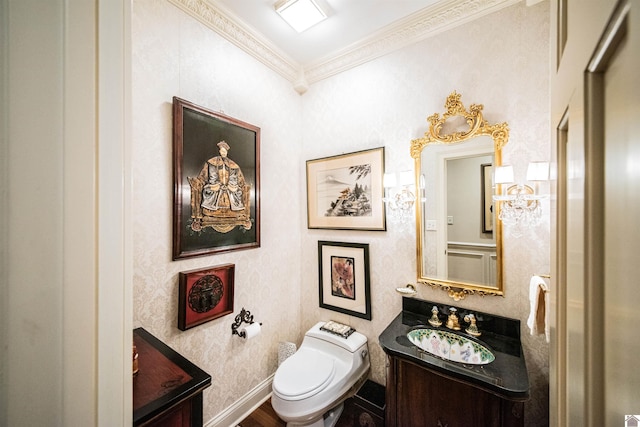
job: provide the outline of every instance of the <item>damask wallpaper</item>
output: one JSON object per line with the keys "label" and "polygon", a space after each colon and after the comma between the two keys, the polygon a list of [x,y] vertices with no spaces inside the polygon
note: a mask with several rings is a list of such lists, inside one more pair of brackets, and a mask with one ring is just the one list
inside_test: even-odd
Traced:
{"label": "damask wallpaper", "polygon": [[[277,346],[279,341],[296,341],[300,332],[300,310],[302,294],[300,255],[301,231],[305,226],[298,207],[303,203],[304,185],[297,180],[302,156],[301,99],[286,81],[175,7],[165,0],[134,1],[133,28],[133,213],[134,327],[142,326],[199,366],[212,376],[212,385],[204,393],[204,421],[210,420],[272,374],[277,363]],[[172,261],[172,214],[173,192],[172,156],[172,99],[173,95],[261,128],[260,168],[261,248]],[[234,313],[182,332],[178,328],[178,272],[235,263]],[[231,333],[231,325],[243,307],[254,315],[255,320],[263,323],[261,334],[248,342]],[[211,156],[218,154],[217,141],[202,141],[210,145]],[[233,147],[228,156],[234,158]]]}
{"label": "damask wallpaper", "polygon": [[[303,332],[319,320],[335,320],[351,325],[369,338],[373,380],[385,384],[385,358],[376,338],[401,309],[401,296],[394,288],[415,282],[416,266],[415,226],[388,221],[386,232],[340,231],[307,229],[306,216],[305,160],[385,146],[387,172],[414,168],[409,152],[410,141],[427,131],[427,116],[443,110],[444,101],[453,89],[461,93],[464,104],[483,103],[485,118],[491,122],[509,122],[511,137],[503,152],[503,162],[514,165],[517,179],[523,179],[528,161],[549,159],[549,2],[529,7],[522,2],[311,85],[307,93],[300,97],[287,81],[165,0],[134,0],[133,7],[133,110],[134,326],[143,326],[212,375],[212,386],[204,393],[204,421],[216,417],[273,374],[276,368],[278,341],[294,341],[299,345]],[[174,95],[261,127],[261,248],[171,262],[173,176],[172,172],[171,99]],[[528,285],[531,274],[549,273],[550,263],[549,220],[518,239],[505,230],[505,297],[469,297],[456,305],[520,319],[532,392],[526,407],[527,426],[547,425],[549,352],[543,336],[530,336],[525,324],[529,312]],[[177,278],[180,271],[234,262],[235,266],[235,315],[244,307],[263,323],[261,334],[248,342],[231,335],[232,314],[181,333],[177,328]],[[372,318],[371,322],[318,308],[317,240],[370,244]],[[419,286],[420,298],[454,304],[444,292]],[[548,218],[549,200],[543,205]]]}
{"label": "damask wallpaper", "polygon": [[[462,102],[467,106],[473,103],[484,104],[484,118],[491,123],[507,122],[510,129],[510,140],[503,150],[503,164],[513,164],[517,180],[524,181],[528,161],[548,160],[550,127],[548,119],[548,86],[549,48],[548,2],[530,8],[521,3],[444,33],[313,85],[304,97],[305,158],[321,157],[333,153],[379,146],[386,146],[386,170],[395,172],[414,168],[409,152],[410,140],[423,136],[428,127],[427,116],[444,111],[444,101],[452,90],[462,94]],[[370,243],[371,249],[372,322],[344,317],[319,309],[313,299],[303,300],[303,330],[319,318],[327,317],[350,324],[370,338],[373,380],[385,382],[384,354],[377,343],[377,336],[401,310],[401,296],[395,291],[396,287],[415,282],[416,250],[414,225],[403,225],[390,222],[386,233],[324,232],[305,230],[303,234],[303,275],[310,278],[317,275],[314,244],[317,239],[332,239]],[[533,396],[526,405],[527,425],[546,425],[548,409],[548,345],[542,336],[531,336],[525,324],[529,311],[528,285],[531,275],[550,273],[549,199],[543,204],[547,221],[519,238],[512,237],[508,228],[504,230],[505,297],[471,297],[456,303],[442,291],[423,286],[418,288],[420,298],[498,314],[521,320],[523,341]]]}

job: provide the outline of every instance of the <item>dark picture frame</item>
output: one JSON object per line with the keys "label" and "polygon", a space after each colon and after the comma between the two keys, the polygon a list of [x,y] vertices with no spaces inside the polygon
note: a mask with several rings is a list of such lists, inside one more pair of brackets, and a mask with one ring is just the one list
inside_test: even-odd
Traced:
{"label": "dark picture frame", "polygon": [[179,296],[178,319],[178,328],[184,331],[223,316],[233,313],[235,264],[224,264],[212,267],[187,271],[179,273]]}
{"label": "dark picture frame", "polygon": [[494,216],[492,179],[493,173],[493,166],[490,162],[486,164],[481,164],[481,207],[482,229],[482,233],[493,233]]}
{"label": "dark picture frame", "polygon": [[318,241],[319,280],[319,307],[365,319],[371,320],[369,244],[322,241]]}
{"label": "dark picture frame", "polygon": [[342,229],[376,231],[386,231],[386,212],[383,199],[384,195],[383,177],[384,173],[384,147],[377,148],[306,161],[307,195],[307,221],[309,229]]}
{"label": "dark picture frame", "polygon": [[174,183],[173,238],[173,260],[231,251],[260,247],[260,128],[173,96],[173,167]]}

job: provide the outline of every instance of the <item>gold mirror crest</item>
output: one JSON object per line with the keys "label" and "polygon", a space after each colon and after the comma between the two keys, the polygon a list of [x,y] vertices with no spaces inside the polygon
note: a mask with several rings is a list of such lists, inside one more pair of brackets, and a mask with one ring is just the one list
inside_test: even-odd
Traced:
{"label": "gold mirror crest", "polygon": [[[482,116],[483,104],[471,104],[467,110],[461,101],[461,94],[454,91],[447,98],[445,104],[445,112],[441,114],[435,113],[428,117],[429,128],[422,138],[411,140],[410,153],[415,162],[416,170],[416,186],[421,178],[421,162],[423,149],[430,145],[438,145],[457,144],[461,142],[468,141],[480,136],[489,136],[493,141],[493,166],[501,166],[501,150],[508,141],[509,137],[508,123],[489,124]],[[424,272],[423,245],[426,234],[424,227],[422,207],[417,203],[416,210],[417,249],[418,282],[436,288],[446,291],[450,297],[457,301],[463,299],[468,295],[503,295],[502,260],[502,224],[498,221],[494,221],[494,231],[496,254],[496,263],[495,286],[475,283],[465,283],[460,281],[429,277]],[[447,133],[445,123],[449,120],[462,122],[459,118],[463,119],[469,129],[453,129]],[[498,210],[500,206],[495,206],[494,210]],[[493,213],[497,217],[498,211]]]}
{"label": "gold mirror crest", "polygon": [[[451,144],[465,141],[471,138],[483,135],[491,136],[494,141],[496,151],[501,149],[508,142],[509,134],[509,130],[507,122],[503,123],[491,125],[482,116],[483,104],[471,104],[468,111],[460,101],[461,95],[454,91],[448,97],[445,103],[446,112],[440,117],[439,113],[435,113],[426,119],[431,124],[423,138],[416,139],[412,140],[410,152],[413,159],[419,159],[423,148],[429,144]],[[442,135],[442,128],[446,121],[451,118],[457,116],[463,117],[469,126],[469,131],[460,131]]]}

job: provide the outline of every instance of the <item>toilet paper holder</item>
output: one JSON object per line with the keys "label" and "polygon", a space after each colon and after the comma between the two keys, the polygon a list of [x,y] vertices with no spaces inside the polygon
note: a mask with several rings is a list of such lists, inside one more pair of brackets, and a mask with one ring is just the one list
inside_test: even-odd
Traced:
{"label": "toilet paper holder", "polygon": [[[243,338],[246,338],[246,333],[244,330],[238,331],[238,329],[243,323],[252,324],[254,323],[253,319],[253,315],[249,311],[242,308],[240,314],[236,315],[235,321],[231,326],[232,331],[232,335],[235,334]],[[259,324],[262,325],[262,323]]]}

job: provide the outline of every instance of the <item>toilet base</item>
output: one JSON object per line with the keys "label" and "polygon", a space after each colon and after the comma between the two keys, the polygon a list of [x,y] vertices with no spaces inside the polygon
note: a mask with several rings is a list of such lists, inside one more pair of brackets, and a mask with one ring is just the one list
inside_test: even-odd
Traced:
{"label": "toilet base", "polygon": [[331,409],[320,418],[317,420],[309,424],[303,424],[287,422],[286,427],[334,427],[343,411],[344,407],[344,401],[337,406]]}

